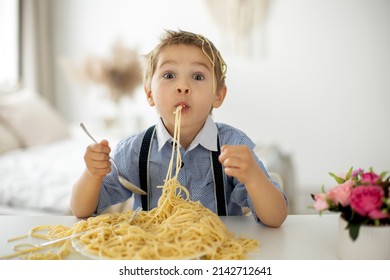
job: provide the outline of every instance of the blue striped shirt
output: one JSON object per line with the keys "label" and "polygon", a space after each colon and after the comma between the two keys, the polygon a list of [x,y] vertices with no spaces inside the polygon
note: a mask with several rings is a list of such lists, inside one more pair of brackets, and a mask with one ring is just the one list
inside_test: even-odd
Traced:
{"label": "blue striped shirt", "polygon": [[[204,126],[187,149],[181,147],[180,151],[183,164],[178,175],[179,183],[188,189],[191,200],[200,202],[206,207],[216,213],[216,202],[215,197],[211,155],[210,151],[217,151],[217,135],[219,136],[221,145],[246,145],[253,151],[255,144],[241,131],[228,125],[214,122],[209,116]],[[163,186],[172,152],[172,138],[160,119],[156,126],[156,132],[152,140],[149,160],[150,176],[150,209],[155,208],[163,190],[156,186]],[[145,131],[144,131],[121,140],[115,148],[112,155],[122,175],[135,185],[140,186],[139,169],[139,157],[142,141]],[[126,189],[119,183],[116,172],[113,168],[111,172],[104,178],[99,196],[99,200],[96,213],[99,214],[112,205],[125,201],[133,195],[131,191]],[[242,215],[242,207],[248,207],[255,213],[253,204],[244,185],[235,178],[224,174],[227,209],[227,215]],[[257,156],[253,153],[255,160],[264,173],[269,177],[267,170]],[[134,194],[134,209],[142,204],[140,195]],[[278,184],[270,179],[277,189],[283,192]],[[258,220],[254,213],[254,217]]]}

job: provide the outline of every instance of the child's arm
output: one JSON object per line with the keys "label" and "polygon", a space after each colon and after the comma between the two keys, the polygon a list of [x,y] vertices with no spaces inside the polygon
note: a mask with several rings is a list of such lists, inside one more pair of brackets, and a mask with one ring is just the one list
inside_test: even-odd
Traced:
{"label": "child's arm", "polygon": [[86,168],[82,175],[73,187],[71,198],[71,210],[74,215],[79,218],[92,216],[96,209],[100,190],[103,179],[111,170],[111,165],[109,155],[111,150],[107,140],[103,140],[98,144],[92,144],[87,147],[84,157]]}
{"label": "child's arm", "polygon": [[224,167],[225,173],[230,176],[236,177],[239,181],[245,185],[255,209],[257,217],[265,224],[272,227],[278,227],[283,223],[287,216],[287,206],[283,194],[275,187],[257,164],[250,149],[244,145],[224,145],[221,150],[221,154],[219,158]]}

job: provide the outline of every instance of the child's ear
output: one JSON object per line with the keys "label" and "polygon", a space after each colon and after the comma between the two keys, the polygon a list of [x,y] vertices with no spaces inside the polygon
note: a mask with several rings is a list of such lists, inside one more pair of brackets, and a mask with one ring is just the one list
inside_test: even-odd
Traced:
{"label": "child's ear", "polygon": [[144,89],[146,96],[148,102],[150,106],[154,106],[155,104],[153,98],[152,92],[150,88],[149,87],[145,85],[144,88]]}
{"label": "child's ear", "polygon": [[213,108],[217,108],[221,106],[226,96],[227,91],[227,87],[225,86],[223,86],[216,92],[213,104]]}

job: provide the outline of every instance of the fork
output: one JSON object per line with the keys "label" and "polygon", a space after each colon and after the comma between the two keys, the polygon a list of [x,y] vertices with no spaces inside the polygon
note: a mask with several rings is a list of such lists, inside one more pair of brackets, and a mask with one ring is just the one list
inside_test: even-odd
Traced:
{"label": "fork", "polygon": [[[134,193],[140,194],[142,195],[146,195],[147,193],[129,181],[120,174],[119,169],[111,156],[108,157],[110,157],[110,161],[112,162],[117,174],[119,182],[126,188]],[[83,123],[81,121],[80,125],[81,127],[88,136],[97,144],[98,144],[97,140],[91,135]]]}

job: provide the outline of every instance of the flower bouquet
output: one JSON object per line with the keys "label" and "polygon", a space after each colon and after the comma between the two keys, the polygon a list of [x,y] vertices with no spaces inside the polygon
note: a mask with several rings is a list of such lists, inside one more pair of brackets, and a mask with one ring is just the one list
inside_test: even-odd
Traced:
{"label": "flower bouquet", "polygon": [[390,183],[390,176],[385,172],[378,174],[374,172],[372,168],[367,172],[362,169],[355,170],[351,167],[345,176],[338,176],[333,173],[328,173],[336,180],[337,184],[327,192],[322,185],[322,192],[315,195],[311,195],[314,200],[314,204],[311,207],[319,211],[320,215],[323,211],[340,212],[342,217],[347,221],[347,228],[350,236],[353,241],[357,239],[361,225],[372,225],[376,226],[385,225],[390,225],[390,199],[389,195]]}

